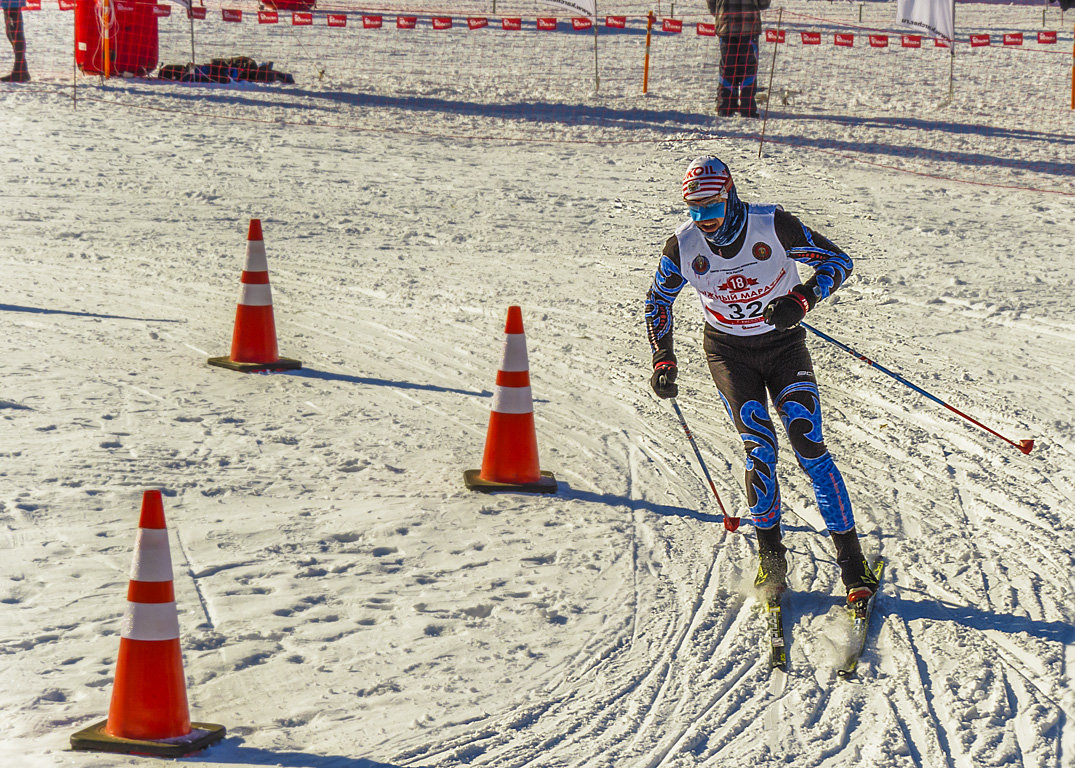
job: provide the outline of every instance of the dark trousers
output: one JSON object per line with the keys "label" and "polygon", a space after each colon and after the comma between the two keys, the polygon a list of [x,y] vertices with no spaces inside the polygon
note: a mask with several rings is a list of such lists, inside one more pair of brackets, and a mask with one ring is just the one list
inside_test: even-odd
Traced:
{"label": "dark trousers", "polygon": [[6,34],[13,47],[14,58],[13,75],[24,75],[27,68],[25,54],[26,47],[24,29],[22,18],[21,9],[4,9],[3,13],[5,21]]}
{"label": "dark trousers", "polygon": [[758,36],[729,36],[720,38],[721,57],[720,66],[720,91],[719,112],[723,115],[740,114],[755,118],[758,114],[755,98],[758,61]]}
{"label": "dark trousers", "polygon": [[767,400],[773,403],[798,462],[811,480],[819,509],[829,530],[838,533],[852,529],[854,522],[850,501],[843,479],[831,457],[823,439],[820,400],[810,355],[805,343],[805,330],[772,331],[758,336],[740,337],[721,333],[706,325],[703,345],[711,373],[727,411],[743,441],[746,469],[745,486],[752,517],[757,529],[770,529],[778,525],[781,517],[781,500],[777,475],[777,434],[767,406]]}

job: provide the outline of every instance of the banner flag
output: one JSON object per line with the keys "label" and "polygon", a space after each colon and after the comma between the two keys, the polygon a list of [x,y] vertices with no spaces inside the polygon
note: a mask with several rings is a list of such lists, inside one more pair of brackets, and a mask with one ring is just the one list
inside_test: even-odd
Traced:
{"label": "banner flag", "polygon": [[900,24],[930,33],[932,36],[950,41],[954,40],[954,0],[897,0],[897,20]]}
{"label": "banner flag", "polygon": [[587,16],[591,19],[596,20],[596,0],[543,0],[547,4],[552,4],[571,11],[576,15]]}

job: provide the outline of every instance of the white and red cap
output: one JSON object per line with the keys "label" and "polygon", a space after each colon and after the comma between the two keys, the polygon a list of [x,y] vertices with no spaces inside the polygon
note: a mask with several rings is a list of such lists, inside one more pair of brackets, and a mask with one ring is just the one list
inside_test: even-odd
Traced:
{"label": "white and red cap", "polygon": [[730,171],[724,162],[715,156],[707,155],[695,159],[687,168],[683,178],[682,191],[684,201],[689,202],[705,200],[720,196],[726,196],[734,185]]}

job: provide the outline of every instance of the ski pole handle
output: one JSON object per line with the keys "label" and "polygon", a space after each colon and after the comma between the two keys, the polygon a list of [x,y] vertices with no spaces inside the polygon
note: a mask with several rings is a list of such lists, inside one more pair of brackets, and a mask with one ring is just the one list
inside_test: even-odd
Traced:
{"label": "ski pole handle", "polygon": [[726,511],[691,431],[688,426],[675,398],[669,398],[680,424],[686,435],[692,447],[699,464],[724,517],[724,526],[727,531],[734,531],[738,529],[741,518],[732,516]]}

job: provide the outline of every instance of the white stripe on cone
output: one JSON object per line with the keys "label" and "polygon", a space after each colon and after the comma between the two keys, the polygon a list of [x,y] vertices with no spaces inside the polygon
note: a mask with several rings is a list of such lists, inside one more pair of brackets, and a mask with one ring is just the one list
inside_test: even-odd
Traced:
{"label": "white stripe on cone", "polygon": [[121,629],[121,637],[132,640],[148,641],[171,640],[180,638],[176,602],[160,603],[138,603],[128,602]]}
{"label": "white stripe on cone", "polygon": [[267,271],[267,265],[266,250],[264,245],[264,241],[258,240],[253,241],[248,241],[246,264],[246,271],[251,272],[263,272]]}
{"label": "white stripe on cone", "polygon": [[172,581],[173,577],[167,530],[163,529],[139,529],[135,547],[135,554],[132,564],[130,578],[135,581],[146,582],[165,582]]}
{"label": "white stripe on cone", "polygon": [[506,387],[496,386],[492,406],[493,411],[506,414],[524,414],[533,412],[531,387]]}
{"label": "white stripe on cone", "polygon": [[247,306],[272,306],[271,286],[267,283],[261,284],[252,284],[242,283],[240,297],[238,303]]}
{"label": "white stripe on cone", "polygon": [[505,334],[503,360],[500,370],[506,372],[513,372],[528,371],[528,359],[525,338],[525,334]]}

